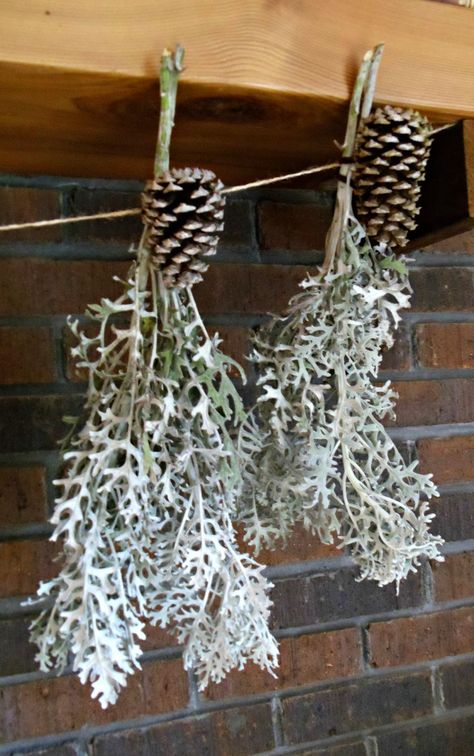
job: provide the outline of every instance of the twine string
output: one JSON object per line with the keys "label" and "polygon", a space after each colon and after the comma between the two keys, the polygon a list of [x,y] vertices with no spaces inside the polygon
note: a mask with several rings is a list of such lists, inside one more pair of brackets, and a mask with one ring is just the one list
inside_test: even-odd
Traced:
{"label": "twine string", "polygon": [[[94,214],[50,219],[46,220],[22,223],[3,225],[0,226],[0,232],[7,231],[19,230],[28,228],[50,226],[104,219],[110,219],[138,215],[142,212],[141,208],[130,208],[121,210],[103,212]],[[295,172],[255,181],[240,185],[224,188],[221,194],[228,194],[267,185],[321,172],[339,167],[340,163],[338,162],[308,168]]]}
{"label": "twine string", "polygon": [[[60,225],[104,219],[108,220],[138,215],[142,212],[141,208],[136,207],[113,211],[109,211],[86,215],[75,216],[64,218],[59,217],[52,219],[38,221],[0,225],[0,232],[5,232],[40,227]],[[310,167],[299,171],[259,180],[254,181],[239,185],[224,188],[221,194],[229,194],[250,189],[269,185],[338,168],[341,166],[341,162],[335,162],[318,166]],[[431,136],[450,128],[456,124],[451,123],[432,130]]]}

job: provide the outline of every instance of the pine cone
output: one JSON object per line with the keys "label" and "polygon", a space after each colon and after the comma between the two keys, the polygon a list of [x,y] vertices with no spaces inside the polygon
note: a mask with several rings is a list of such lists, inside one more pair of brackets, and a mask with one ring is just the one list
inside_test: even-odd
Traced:
{"label": "pine cone", "polygon": [[142,220],[149,228],[148,244],[152,251],[152,260],[163,273],[164,284],[169,288],[190,286],[202,280],[202,273],[207,270],[208,264],[203,258],[214,255],[218,244],[218,234],[222,230],[225,200],[221,192],[223,185],[213,172],[196,168],[172,169],[153,181],[148,182],[142,195]]}
{"label": "pine cone", "polygon": [[431,143],[429,122],[416,111],[387,106],[376,109],[365,122],[357,138],[353,184],[355,197],[356,213],[360,221],[365,225],[367,232],[377,243],[382,242],[389,247],[402,247],[406,245],[409,232],[416,228],[416,216],[420,212],[418,203]]}

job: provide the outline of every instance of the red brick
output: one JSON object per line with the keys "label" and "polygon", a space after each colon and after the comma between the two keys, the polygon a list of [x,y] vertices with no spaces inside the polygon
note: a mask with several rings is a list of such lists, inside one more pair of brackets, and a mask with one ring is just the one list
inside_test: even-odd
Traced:
{"label": "red brick", "polygon": [[320,740],[329,737],[376,727],[393,722],[398,722],[423,716],[432,712],[432,697],[429,671],[421,673],[379,677],[360,680],[328,689],[315,691],[304,695],[291,696],[283,700],[283,728],[287,745]]}
{"label": "red brick", "polygon": [[318,748],[314,747],[310,747],[310,750],[298,751],[298,756],[367,756],[367,752],[363,741],[360,740],[348,742],[341,745],[325,746]]}
{"label": "red brick", "polygon": [[431,527],[433,533],[442,535],[446,541],[455,541],[474,538],[474,492],[467,491],[450,494],[443,494],[440,499],[436,499],[432,500],[431,505],[436,515]]}
{"label": "red brick", "polygon": [[452,379],[440,381],[400,381],[393,384],[394,390],[400,395],[396,405],[396,426],[434,425],[439,424],[470,422],[474,421],[474,381],[469,379]]}
{"label": "red brick", "polygon": [[369,629],[372,664],[376,667],[388,667],[411,664],[467,653],[474,651],[474,606],[420,616],[404,618],[372,624]]}
{"label": "red brick", "polygon": [[36,522],[45,521],[47,504],[45,481],[45,469],[40,465],[29,467],[0,467],[0,527]]}
{"label": "red brick", "polygon": [[357,674],[361,668],[361,650],[358,630],[353,627],[342,630],[283,639],[280,644],[280,665],[276,672],[278,678],[274,678],[253,663],[248,664],[244,671],[232,671],[220,684],[211,684],[205,693],[206,697],[215,700],[223,698],[245,696],[272,690],[278,690],[300,686],[331,679],[351,676]]}
{"label": "red brick", "polygon": [[220,711],[152,725],[113,733],[105,733],[95,738],[92,743],[94,756],[210,756],[210,754],[222,754],[226,756],[246,756],[247,754],[271,750],[274,746],[271,709],[269,703],[263,703]]}
{"label": "red brick", "polygon": [[293,251],[316,250],[324,250],[326,234],[332,219],[333,211],[331,206],[323,207],[311,203],[297,204],[290,204],[264,201],[258,205],[259,238],[261,249],[266,250],[286,250]]}
{"label": "red brick", "polygon": [[228,249],[238,249],[246,252],[254,246],[254,236],[255,214],[254,203],[249,200],[228,197],[226,201],[224,220],[224,228],[220,237],[219,248]]}
{"label": "red brick", "polygon": [[37,649],[29,640],[29,627],[32,617],[19,617],[19,618],[0,621],[0,635],[1,639],[0,648],[0,676],[14,675],[34,671],[36,668],[34,657]]}
{"label": "red brick", "polygon": [[474,308],[474,271],[470,268],[447,267],[431,268],[424,267],[411,271],[410,278],[414,292],[412,302],[412,309],[416,311],[434,312],[439,311],[464,311],[471,312]]}
{"label": "red brick", "polygon": [[117,703],[103,711],[99,703],[90,697],[91,690],[89,685],[82,686],[76,675],[19,684],[0,688],[0,729],[6,741],[46,735],[79,729],[85,726],[103,724],[150,715],[154,715],[185,708],[188,702],[187,676],[183,669],[181,660],[162,660],[143,664],[143,672],[138,672],[128,679],[127,687],[123,689]]}
{"label": "red brick", "polygon": [[474,568],[474,552],[465,552],[453,555],[447,555],[443,563],[434,562],[432,566],[435,583],[435,597],[437,601],[446,601],[465,598],[474,596],[474,584],[473,580]]}
{"label": "red brick", "polygon": [[395,340],[394,344],[389,350],[384,352],[380,370],[409,370],[411,367],[411,355],[410,334],[408,325],[402,322],[399,328],[395,333]]}
{"label": "red brick", "polygon": [[129,265],[123,262],[74,261],[70,262],[32,258],[0,260],[0,277],[6,283],[0,305],[0,315],[15,315],[82,314],[88,304],[99,302],[102,297],[117,297],[120,293],[120,284],[112,280],[114,275],[125,276]]}
{"label": "red brick", "polygon": [[474,732],[474,716],[468,716],[464,718],[458,718],[424,724],[420,724],[398,731],[391,731],[377,735],[378,751],[379,756],[409,756],[417,754],[425,756],[472,756],[473,752]]}
{"label": "red brick", "polygon": [[418,455],[420,462],[420,470],[426,473],[431,472],[436,483],[441,485],[454,482],[474,479],[474,436],[455,436],[446,438],[422,439],[417,444]]}
{"label": "red brick", "polygon": [[147,624],[145,628],[146,640],[142,641],[141,644],[143,651],[156,650],[165,648],[178,646],[177,641],[171,630],[167,630],[160,627]]}
{"label": "red brick", "polygon": [[[222,342],[219,347],[223,352],[234,360],[247,372],[250,365],[246,359],[249,354],[250,349],[248,329],[240,327],[224,326],[208,327],[208,335],[212,336],[217,332]],[[235,377],[240,376],[240,371],[233,366],[228,373]]]}
{"label": "red brick", "polygon": [[201,312],[208,314],[228,313],[259,314],[282,312],[286,307],[290,298],[299,291],[298,285],[306,276],[307,272],[314,273],[316,269],[306,266],[264,265],[247,265],[237,264],[221,264],[211,265],[202,285],[196,287],[195,295]]}
{"label": "red brick", "polygon": [[249,756],[253,754],[265,752],[273,750],[274,744],[271,707],[269,703],[253,704],[254,705],[214,712],[212,716],[211,729],[212,735],[211,739],[215,749],[215,754],[221,754],[227,756]]}
{"label": "red brick", "polygon": [[[188,704],[189,697],[187,673],[184,669],[182,659],[174,659],[160,660],[143,664],[143,673],[139,676],[143,677],[144,703],[141,708],[141,714],[156,714],[185,708]],[[131,718],[127,713],[127,717],[120,718]]]}
{"label": "red brick", "polygon": [[[450,252],[468,254],[474,254],[474,229],[470,229],[464,232],[454,235],[442,240],[437,241],[433,244],[427,246],[423,248],[425,252],[442,253]],[[458,4],[458,0],[451,0],[454,4]]]}
{"label": "red brick", "polygon": [[419,363],[422,367],[435,368],[448,368],[453,369],[474,367],[474,323],[427,323],[417,326],[416,333],[417,350]]}
{"label": "red brick", "polygon": [[275,580],[275,586],[272,592],[273,605],[271,623],[274,629],[293,627],[297,628],[359,616],[385,613],[399,609],[423,605],[424,601],[420,572],[410,574],[406,580],[402,581],[398,595],[394,583],[380,588],[371,580],[360,581],[358,568],[315,572],[308,576],[304,575]]}
{"label": "red brick", "polygon": [[440,667],[443,696],[443,701],[446,708],[458,708],[474,704],[474,661],[464,659],[459,662],[454,664],[450,663]]}
{"label": "red brick", "polygon": [[58,745],[25,752],[22,752],[21,756],[78,756],[81,752],[81,745],[76,746],[72,743],[67,743]]}
{"label": "red brick", "polygon": [[0,383],[4,385],[36,383],[46,383],[55,381],[54,349],[51,329],[44,328],[10,327],[4,326],[0,328],[0,363],[2,367],[0,375]]}
{"label": "red brick", "polygon": [[[220,754],[227,756],[245,756],[259,752],[271,750],[274,744],[273,740],[271,710],[270,704],[264,703],[194,716],[169,722],[160,723],[145,727],[124,730],[114,733],[105,733],[95,738],[92,744],[94,756],[207,756]],[[345,756],[342,752],[337,751],[337,756]],[[359,756],[359,752],[355,752],[352,756]]]}
{"label": "red brick", "polygon": [[6,740],[12,740],[52,734],[81,728],[86,725],[100,724],[116,721],[122,718],[138,717],[144,713],[144,703],[143,680],[141,675],[136,674],[129,679],[127,686],[121,695],[117,704],[104,712],[97,701],[91,699],[89,685],[83,686],[75,675],[26,683],[0,688],[0,715],[1,729]]}
{"label": "red brick", "polygon": [[[0,261],[0,277],[6,284],[0,303],[0,315],[82,314],[88,304],[99,302],[102,297],[117,297],[120,293],[120,284],[112,280],[114,276],[124,277],[129,267],[128,262],[92,261],[88,260],[67,262],[32,258],[6,259]],[[305,278],[307,272],[315,270],[304,266],[233,264],[212,264],[202,284],[196,287],[195,293],[201,312],[205,314],[230,313],[242,313],[263,314],[281,311],[287,304],[290,297],[298,291],[298,283]]]}
{"label": "red brick", "polygon": [[123,730],[115,733],[105,733],[94,738],[92,742],[92,756],[209,756],[212,752],[211,719],[209,715],[175,720],[140,728]]}
{"label": "red brick", "polygon": [[1,447],[3,453],[10,453],[47,450],[56,451],[59,442],[70,432],[71,428],[63,422],[64,416],[79,417],[83,414],[84,399],[82,395],[55,394],[48,396],[8,396],[0,397],[0,427]]}
{"label": "red brick", "polygon": [[251,553],[260,562],[268,566],[273,566],[297,562],[302,562],[327,558],[341,556],[342,552],[338,549],[336,544],[329,545],[322,543],[318,537],[305,530],[302,525],[298,524],[294,528],[290,537],[286,543],[280,541],[273,550],[267,549],[263,549],[257,555],[253,550],[245,541],[241,532],[238,536],[241,549]]}
{"label": "red brick", "polygon": [[[54,189],[45,189],[25,187],[0,187],[0,224],[9,224],[51,219],[60,216],[60,193]],[[5,232],[0,239],[3,244],[7,244],[12,241],[47,242],[60,241],[62,234],[62,226],[52,226],[50,227],[36,228]]]}
{"label": "red brick", "polygon": [[60,569],[58,563],[52,562],[59,549],[58,545],[46,540],[26,540],[0,543],[0,596],[7,597],[22,595],[29,595],[35,593],[40,580],[46,580],[52,578]]}
{"label": "red brick", "polygon": [[[120,218],[109,221],[100,220],[77,223],[66,227],[68,236],[75,242],[81,241],[94,242],[108,242],[115,241],[127,244],[138,241],[142,230],[142,226],[139,215]],[[69,210],[69,215],[90,215],[99,213],[139,207],[141,203],[139,192],[118,191],[107,188],[85,188],[79,187],[74,190],[71,200]]]}

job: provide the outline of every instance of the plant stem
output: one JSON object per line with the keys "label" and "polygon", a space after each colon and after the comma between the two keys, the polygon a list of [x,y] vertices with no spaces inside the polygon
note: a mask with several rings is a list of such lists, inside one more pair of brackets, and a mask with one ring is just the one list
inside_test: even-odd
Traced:
{"label": "plant stem", "polygon": [[[158,176],[169,169],[170,142],[174,121],[179,74],[183,69],[182,63],[184,56],[184,48],[177,44],[175,52],[171,53],[168,49],[164,50],[161,58],[160,77],[160,116],[154,163],[154,177]],[[147,244],[148,230],[145,226],[140,241],[137,253],[138,275],[138,291],[145,291],[147,284],[150,253]]]}
{"label": "plant stem", "polygon": [[372,58],[370,68],[366,80],[366,84],[364,90],[364,94],[361,113],[361,119],[366,119],[370,114],[373,102],[378,71],[380,64],[384,48],[384,44],[380,44],[373,49],[372,54]]}
{"label": "plant stem", "polygon": [[162,55],[160,73],[160,119],[154,166],[154,173],[155,177],[160,175],[169,169],[169,149],[175,114],[177,90],[179,75],[183,68],[184,49],[178,44],[174,53],[165,49]]}
{"label": "plant stem", "polygon": [[379,45],[366,53],[361,65],[355,82],[350,105],[342,154],[342,163],[340,169],[333,220],[326,238],[326,254],[322,269],[325,273],[329,272],[340,250],[348,215],[351,205],[352,194],[350,182],[352,170],[351,160],[354,152],[357,134],[361,121],[369,115],[371,109],[378,69],[384,45]]}

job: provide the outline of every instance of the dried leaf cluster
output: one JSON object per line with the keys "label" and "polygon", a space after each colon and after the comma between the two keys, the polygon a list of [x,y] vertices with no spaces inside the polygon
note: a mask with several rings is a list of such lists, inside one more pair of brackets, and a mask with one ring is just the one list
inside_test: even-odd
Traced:
{"label": "dried leaf cluster", "polygon": [[231,361],[218,349],[219,339],[207,336],[190,289],[168,290],[145,250],[141,249],[120,297],[90,308],[90,314],[98,323],[97,335],[91,338],[72,325],[80,341],[75,351],[79,366],[89,370],[87,420],[64,457],[67,467],[66,476],[57,482],[62,491],[53,516],[55,527],[53,539],[63,538],[64,567],[56,578],[40,585],[39,596],[48,596],[53,607],[44,610],[32,626],[32,638],[39,648],[37,659],[42,670],[64,669],[70,659],[82,682],[90,681],[103,707],[114,702],[127,677],[139,666],[145,619],[173,628],[183,648],[185,667],[195,668],[202,688],[210,679],[218,681],[233,667],[242,668],[249,658],[270,671],[277,664],[278,648],[268,628],[270,586],[257,562],[239,551],[232,523],[241,481],[241,472],[230,430],[242,417],[241,401],[227,373]]}
{"label": "dried leaf cluster", "polygon": [[256,409],[240,433],[240,451],[243,460],[245,484],[239,514],[246,527],[246,539],[259,550],[263,545],[273,548],[278,537],[286,538],[298,520],[328,544],[334,541],[346,548],[359,566],[361,577],[373,579],[382,585],[405,578],[418,565],[422,556],[438,559],[441,540],[428,532],[432,517],[426,500],[437,493],[430,476],[416,472],[416,463],[406,463],[381,421],[385,416],[393,416],[394,393],[389,382],[381,385],[376,382],[383,350],[393,344],[393,332],[400,320],[399,311],[409,305],[410,288],[404,263],[372,247],[363,227],[350,212],[343,227],[341,247],[330,268],[302,282],[303,291],[292,299],[287,316],[274,318],[254,336],[253,361],[257,367],[260,392]]}

